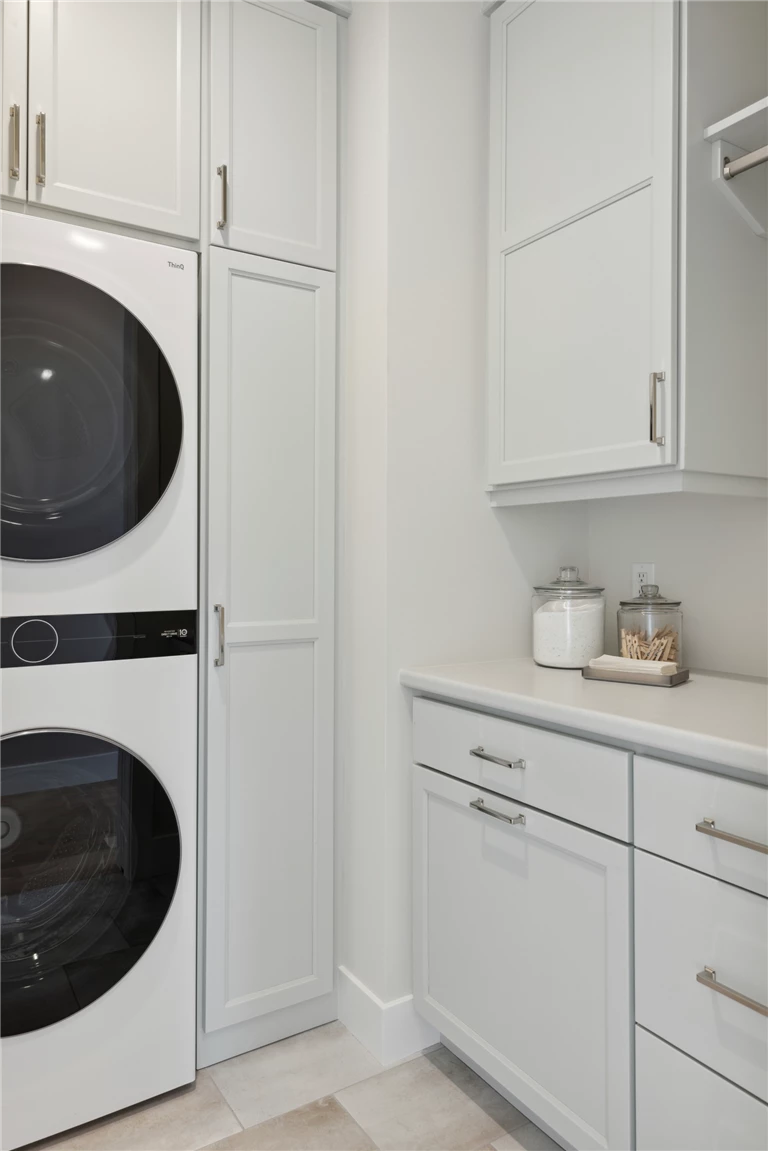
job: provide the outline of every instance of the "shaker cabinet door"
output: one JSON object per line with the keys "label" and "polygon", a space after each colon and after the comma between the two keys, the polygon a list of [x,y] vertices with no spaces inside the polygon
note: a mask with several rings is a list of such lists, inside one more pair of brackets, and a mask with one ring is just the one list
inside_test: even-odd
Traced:
{"label": "shaker cabinet door", "polygon": [[676,8],[672,3],[516,2],[509,0],[492,15],[489,313],[489,463],[491,484],[521,483],[671,464],[676,460],[675,287]]}
{"label": "shaker cabinet door", "polygon": [[209,1032],[329,993],[333,982],[333,867],[335,274],[216,249],[211,252],[208,557],[210,656],[207,671],[207,865],[205,900],[205,1029]]}
{"label": "shaker cabinet door", "polygon": [[336,266],[337,20],[333,13],[301,0],[221,0],[211,5],[211,239],[214,244],[332,271]]}
{"label": "shaker cabinet door", "polygon": [[88,3],[77,0],[34,0],[29,7],[29,202],[183,237],[196,238],[199,234],[200,113],[200,0],[100,0]]}
{"label": "shaker cabinet door", "polygon": [[27,195],[27,24],[28,0],[4,0],[0,6],[0,58],[2,81],[2,157],[0,161],[1,182],[0,189],[2,196],[24,202]]}
{"label": "shaker cabinet door", "polygon": [[417,1009],[438,1030],[572,1147],[624,1149],[631,1146],[631,1020],[629,847],[426,768],[414,767],[414,992]]}

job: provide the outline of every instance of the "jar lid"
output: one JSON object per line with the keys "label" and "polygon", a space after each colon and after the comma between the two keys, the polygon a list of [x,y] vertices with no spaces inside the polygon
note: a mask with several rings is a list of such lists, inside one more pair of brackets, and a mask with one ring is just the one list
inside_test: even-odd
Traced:
{"label": "jar lid", "polygon": [[559,576],[547,584],[535,586],[535,591],[560,596],[566,598],[573,598],[595,596],[602,592],[605,588],[595,585],[591,585],[579,578],[579,569],[574,566],[564,566],[559,569]]}
{"label": "jar lid", "polygon": [[659,585],[649,583],[642,585],[640,595],[630,600],[620,601],[620,606],[630,608],[656,607],[677,608],[681,607],[681,601],[676,601],[670,600],[659,594]]}

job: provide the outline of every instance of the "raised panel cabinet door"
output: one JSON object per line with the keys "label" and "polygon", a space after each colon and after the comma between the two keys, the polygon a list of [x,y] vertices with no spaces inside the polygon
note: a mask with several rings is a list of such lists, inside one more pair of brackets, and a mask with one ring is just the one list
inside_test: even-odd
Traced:
{"label": "raised panel cabinet door", "polygon": [[207,673],[207,800],[205,918],[205,1031],[211,1031],[325,994],[332,989],[334,616],[335,274],[214,248],[210,268],[209,567],[210,658]]}
{"label": "raised panel cabinet door", "polygon": [[615,4],[554,2],[521,4],[509,0],[491,16],[491,134],[490,157],[488,449],[490,484],[525,483],[674,464],[677,457],[676,352],[676,278],[677,10],[672,0]]}
{"label": "raised panel cabinet door", "polygon": [[428,769],[414,766],[414,992],[417,1009],[436,1028],[572,1147],[624,1149],[631,1146],[631,1020],[629,847]]}
{"label": "raised panel cabinet door", "polygon": [[29,202],[192,239],[199,236],[201,0],[30,0],[29,126]]}
{"label": "raised panel cabinet door", "polygon": [[332,271],[336,267],[337,19],[333,13],[300,0],[217,0],[211,6],[211,239],[214,244]]}
{"label": "raised panel cabinet door", "polygon": [[2,76],[2,156],[0,163],[0,190],[2,196],[24,202],[27,196],[27,0],[3,0],[0,10],[0,28]]}

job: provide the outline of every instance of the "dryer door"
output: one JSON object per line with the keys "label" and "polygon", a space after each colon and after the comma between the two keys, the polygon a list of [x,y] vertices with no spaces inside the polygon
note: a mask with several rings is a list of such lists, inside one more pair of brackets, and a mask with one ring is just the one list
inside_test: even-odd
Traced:
{"label": "dryer door", "polygon": [[182,409],[178,390],[165,356],[147,329],[120,303],[95,286],[61,272],[28,264],[2,265],[2,535],[0,546],[3,557],[20,560],[50,560],[80,555],[102,547],[127,533],[153,509],[170,483],[180,455],[182,436]]}
{"label": "dryer door", "polygon": [[88,1006],[117,983],[150,946],[170,907],[178,878],[180,858],[179,828],[170,798],[152,771],[128,751],[102,738],[71,731],[35,731],[5,736],[2,741],[2,810],[0,814],[0,840],[2,864],[2,997],[0,1019],[3,1035],[20,1034],[48,1026]]}

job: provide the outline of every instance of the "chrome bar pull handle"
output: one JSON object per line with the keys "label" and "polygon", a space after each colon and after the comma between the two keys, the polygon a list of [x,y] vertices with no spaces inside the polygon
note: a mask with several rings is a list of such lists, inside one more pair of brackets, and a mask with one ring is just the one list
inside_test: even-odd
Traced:
{"label": "chrome bar pull handle", "polygon": [[223,604],[214,604],[214,611],[218,617],[218,653],[213,662],[215,667],[220,667],[224,665],[225,661],[225,609]]}
{"label": "chrome bar pull handle", "polygon": [[20,151],[20,107],[17,103],[10,106],[10,156],[9,175],[10,179],[19,180]]}
{"label": "chrome bar pull handle", "polygon": [[702,821],[696,824],[695,828],[697,832],[738,845],[763,854],[768,854],[768,845],[718,829],[713,818],[705,817]]}
{"label": "chrome bar pull handle", "polygon": [[666,372],[661,372],[651,372],[650,377],[650,441],[659,446],[664,446],[666,437],[658,435],[658,383],[666,381]]}
{"label": "chrome bar pull handle", "polygon": [[486,806],[482,797],[478,797],[475,801],[470,801],[469,806],[478,811],[511,825],[525,825],[526,819],[525,815],[521,813],[513,817],[508,816]]}
{"label": "chrome bar pull handle", "polygon": [[227,224],[227,164],[216,167],[217,174],[221,179],[221,215],[216,226],[218,230],[223,230]]}
{"label": "chrome bar pull handle", "polygon": [[46,114],[41,112],[36,115],[37,135],[37,165],[36,184],[40,186],[44,186],[46,182]]}
{"label": "chrome bar pull handle", "polygon": [[523,759],[518,759],[511,761],[500,758],[485,752],[483,745],[470,749],[469,755],[497,765],[511,769],[525,769],[526,764]]}
{"label": "chrome bar pull handle", "polygon": [[715,969],[705,966],[703,970],[697,973],[695,980],[714,991],[768,1018],[768,1006],[718,982]]}

